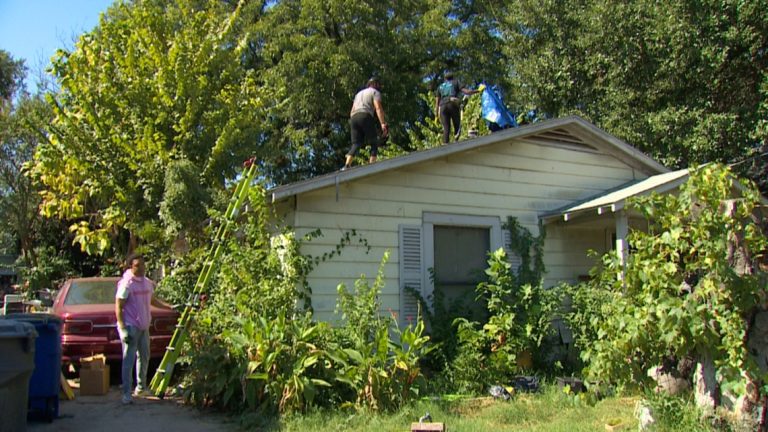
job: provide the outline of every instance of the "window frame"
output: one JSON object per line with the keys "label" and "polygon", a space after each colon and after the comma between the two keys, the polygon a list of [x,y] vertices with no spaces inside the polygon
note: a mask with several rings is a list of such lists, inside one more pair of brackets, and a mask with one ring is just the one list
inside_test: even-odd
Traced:
{"label": "window frame", "polygon": [[434,269],[434,225],[479,228],[484,228],[489,230],[490,241],[489,243],[490,251],[494,251],[503,247],[503,236],[500,218],[497,216],[487,216],[467,215],[444,213],[424,212],[422,216],[422,224],[423,242],[422,247],[424,266],[426,270],[424,276],[422,293],[425,299],[429,299],[429,307],[433,309],[434,282],[430,276],[430,269]]}

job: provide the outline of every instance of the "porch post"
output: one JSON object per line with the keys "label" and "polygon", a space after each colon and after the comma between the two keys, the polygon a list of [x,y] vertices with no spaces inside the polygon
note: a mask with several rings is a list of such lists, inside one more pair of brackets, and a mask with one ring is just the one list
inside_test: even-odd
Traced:
{"label": "porch post", "polygon": [[615,224],[616,234],[615,247],[623,269],[625,268],[628,255],[627,234],[628,236],[628,217],[626,211],[622,209],[615,213]]}

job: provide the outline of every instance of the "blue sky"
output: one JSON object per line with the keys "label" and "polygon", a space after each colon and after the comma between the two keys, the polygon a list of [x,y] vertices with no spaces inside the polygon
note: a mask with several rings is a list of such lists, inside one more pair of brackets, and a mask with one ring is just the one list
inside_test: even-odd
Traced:
{"label": "blue sky", "polygon": [[27,86],[32,91],[39,72],[45,69],[50,59],[58,48],[72,48],[77,37],[83,33],[91,30],[98,24],[99,14],[107,9],[114,0],[0,0],[0,49],[7,51],[16,59],[24,59],[28,70]]}

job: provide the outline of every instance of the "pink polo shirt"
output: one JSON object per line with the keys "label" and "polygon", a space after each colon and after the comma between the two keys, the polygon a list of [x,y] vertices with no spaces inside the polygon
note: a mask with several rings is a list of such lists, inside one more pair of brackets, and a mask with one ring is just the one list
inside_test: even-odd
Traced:
{"label": "pink polo shirt", "polygon": [[146,277],[135,277],[129,268],[124,273],[122,277],[117,284],[116,298],[125,299],[125,304],[123,310],[123,317],[125,325],[134,327],[143,330],[147,330],[151,322],[151,300],[154,289],[154,282]]}

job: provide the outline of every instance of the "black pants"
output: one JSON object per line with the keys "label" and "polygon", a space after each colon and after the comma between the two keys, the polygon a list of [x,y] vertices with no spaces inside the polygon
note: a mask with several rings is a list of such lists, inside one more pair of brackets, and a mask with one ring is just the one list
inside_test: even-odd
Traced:
{"label": "black pants", "polygon": [[449,101],[441,105],[440,110],[440,118],[443,129],[443,143],[448,143],[450,138],[451,124],[452,122],[455,132],[455,139],[458,140],[461,132],[461,108],[458,102]]}
{"label": "black pants", "polygon": [[367,141],[371,146],[371,156],[377,156],[378,144],[376,133],[375,119],[367,113],[358,113],[350,118],[351,140],[352,145],[347,155],[350,156],[354,156],[362,145]]}

